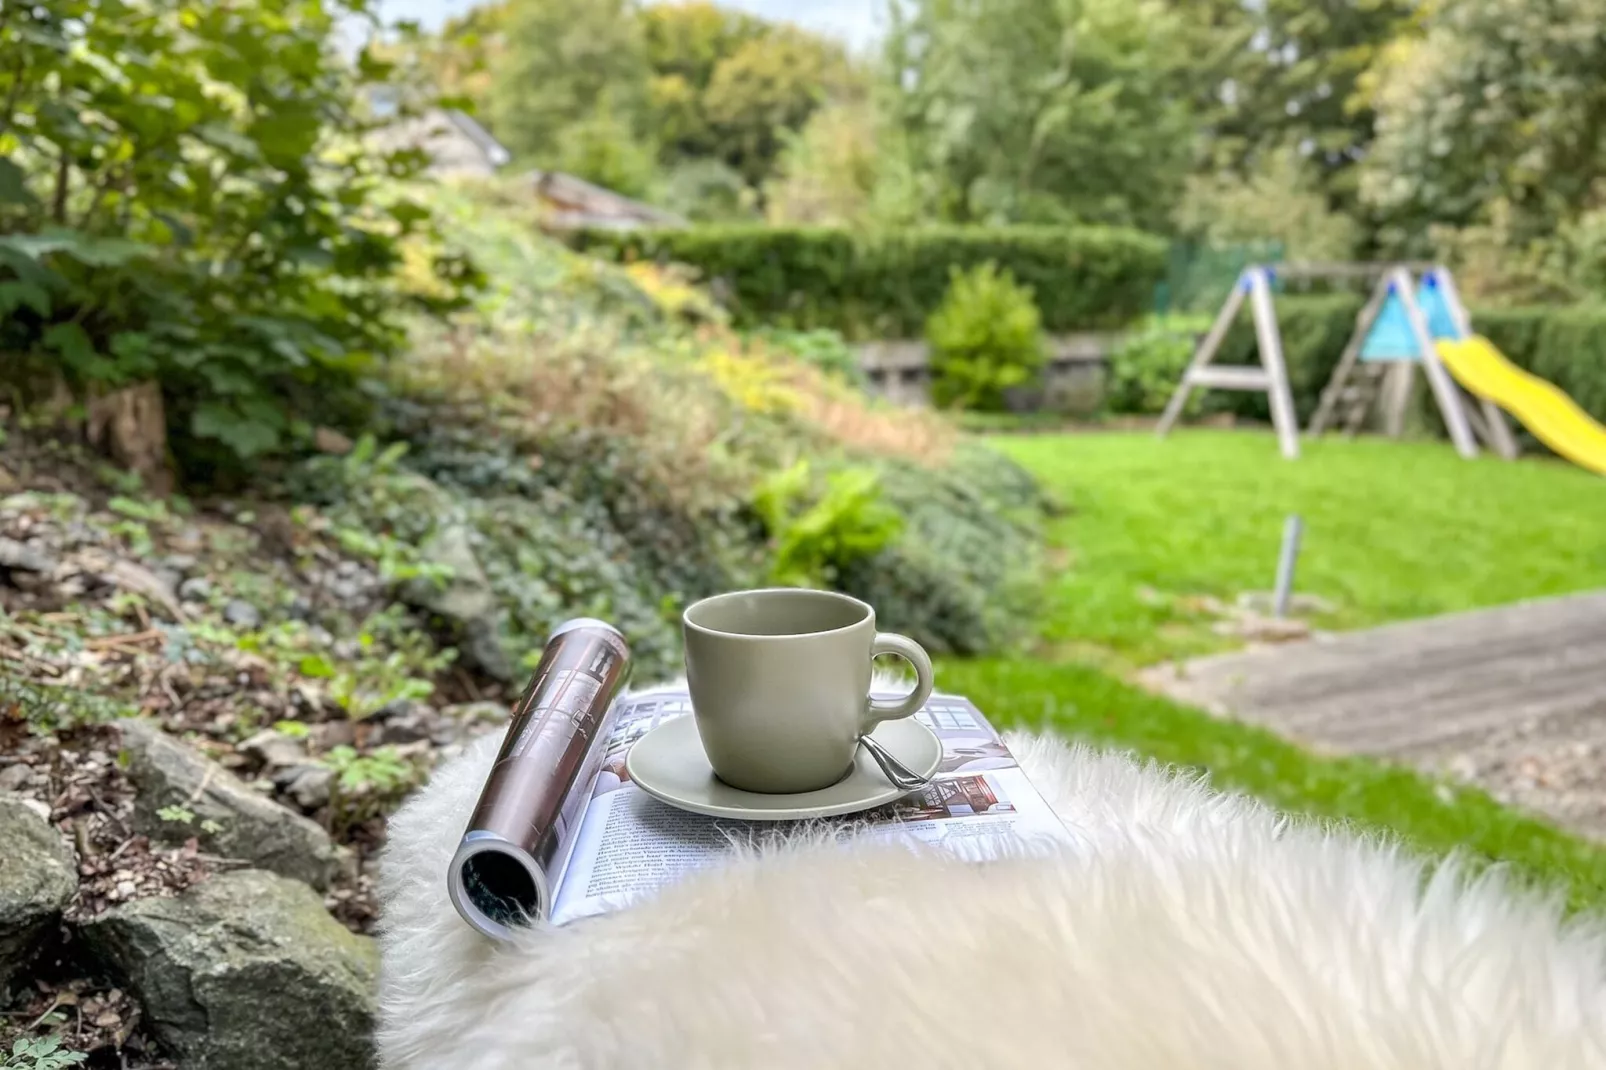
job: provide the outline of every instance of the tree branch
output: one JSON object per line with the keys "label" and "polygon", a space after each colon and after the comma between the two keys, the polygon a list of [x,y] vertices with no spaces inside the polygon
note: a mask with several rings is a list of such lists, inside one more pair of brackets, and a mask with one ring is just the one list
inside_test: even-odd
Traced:
{"label": "tree branch", "polygon": [[52,203],[52,217],[58,225],[66,225],[66,206],[70,183],[70,164],[66,147],[62,146],[59,150],[59,159],[56,176],[55,188]]}
{"label": "tree branch", "polygon": [[115,167],[107,169],[97,184],[93,199],[81,216],[77,224],[77,229],[88,231],[93,217],[97,212],[117,179],[125,175],[128,167]]}

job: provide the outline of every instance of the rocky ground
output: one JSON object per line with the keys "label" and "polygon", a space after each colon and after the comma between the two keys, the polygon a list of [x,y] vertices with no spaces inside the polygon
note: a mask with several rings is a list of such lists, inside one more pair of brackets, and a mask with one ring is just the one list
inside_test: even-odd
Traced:
{"label": "rocky ground", "polygon": [[[440,759],[505,717],[504,685],[458,664],[451,622],[431,612],[454,582],[450,568],[435,569],[421,596],[416,568],[403,577],[357,550],[314,510],[238,502],[157,503],[57,446],[13,443],[0,453],[0,841],[9,848],[0,875],[0,1051],[21,1043],[83,1054],[89,1066],[159,1067],[193,1059],[215,1067],[362,1066],[372,1008],[373,859],[382,842],[384,816]],[[316,1002],[319,1019],[341,1025],[306,1037],[298,1027]]]}

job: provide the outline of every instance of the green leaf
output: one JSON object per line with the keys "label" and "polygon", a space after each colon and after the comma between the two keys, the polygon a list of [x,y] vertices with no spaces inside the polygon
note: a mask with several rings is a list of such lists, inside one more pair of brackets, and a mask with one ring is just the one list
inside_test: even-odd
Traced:
{"label": "green leaf", "polygon": [[48,228],[36,234],[21,234],[0,237],[0,249],[8,249],[35,261],[55,253],[62,253],[87,265],[104,267],[117,266],[136,258],[148,255],[155,251],[149,246],[125,239],[96,237],[68,228]]}
{"label": "green leaf", "polygon": [[81,325],[71,322],[54,324],[43,332],[42,340],[46,346],[59,354],[67,364],[85,372],[100,360],[92,341]]}
{"label": "green leaf", "polygon": [[323,679],[332,678],[335,674],[335,669],[332,663],[325,657],[315,654],[303,656],[297,668],[301,675],[311,678],[319,678]]}
{"label": "green leaf", "polygon": [[188,247],[194,244],[194,230],[189,226],[174,213],[163,211],[156,211],[151,214],[164,225],[172,236],[173,242],[180,247]]}
{"label": "green leaf", "polygon": [[37,199],[26,186],[26,176],[20,167],[8,158],[0,157],[0,203],[20,204],[32,207],[39,203]]}
{"label": "green leaf", "polygon": [[41,316],[49,316],[51,312],[51,302],[49,292],[43,287],[33,282],[22,280],[13,280],[0,284],[0,316],[11,315],[18,307],[27,307]]}
{"label": "green leaf", "polygon": [[373,52],[371,47],[364,47],[358,55],[358,73],[359,79],[365,82],[383,82],[390,77],[395,68],[394,63],[376,56]]}
{"label": "green leaf", "polygon": [[427,220],[431,217],[431,212],[426,208],[414,202],[408,201],[400,201],[390,207],[389,213],[393,219],[405,228],[409,228],[414,224]]}
{"label": "green leaf", "polygon": [[198,407],[191,420],[191,429],[199,437],[213,439],[223,443],[239,456],[247,459],[274,449],[280,442],[279,430],[264,419],[248,417],[231,407],[212,402],[204,402]]}
{"label": "green leaf", "polygon": [[248,160],[260,160],[262,155],[257,143],[250,138],[222,123],[204,123],[196,127],[193,132],[197,138],[216,148]]}

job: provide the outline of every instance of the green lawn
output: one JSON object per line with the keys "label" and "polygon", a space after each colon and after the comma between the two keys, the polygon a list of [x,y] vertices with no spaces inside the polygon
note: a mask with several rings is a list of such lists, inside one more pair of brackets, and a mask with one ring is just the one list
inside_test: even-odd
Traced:
{"label": "green lawn", "polygon": [[1000,723],[1043,727],[1208,773],[1218,786],[1250,792],[1287,811],[1388,832],[1432,856],[1460,849],[1479,859],[1502,861],[1531,881],[1567,887],[1575,907],[1606,908],[1606,850],[1504,807],[1480,793],[1365,758],[1321,758],[1255,727],[1222,720],[1149,694],[1119,678],[1125,667],[1222,645],[1190,598],[1269,588],[1285,515],[1297,511],[1307,523],[1297,589],[1319,593],[1336,604],[1326,626],[1352,627],[1606,585],[1606,481],[1553,461],[1461,461],[1447,445],[1369,440],[1308,443],[1299,462],[1283,462],[1269,434],[1198,431],[1158,440],[1149,434],[1111,433],[1000,437],[994,443],[1033,470],[1070,510],[1048,533],[1060,559],[1039,644],[1019,657],[942,663],[939,686],[967,695]]}
{"label": "green lawn", "polygon": [[1048,533],[1064,553],[1043,630],[1044,639],[1105,648],[1125,661],[1148,662],[1222,645],[1188,596],[1228,597],[1271,588],[1285,516],[1298,512],[1306,524],[1295,589],[1322,595],[1337,608],[1321,625],[1349,628],[1606,585],[1606,480],[1554,460],[1462,460],[1445,443],[1334,439],[1302,443],[1304,457],[1283,462],[1269,434],[1190,430],[1162,440],[1148,433],[1000,436],[992,443],[1036,473],[1070,510]]}

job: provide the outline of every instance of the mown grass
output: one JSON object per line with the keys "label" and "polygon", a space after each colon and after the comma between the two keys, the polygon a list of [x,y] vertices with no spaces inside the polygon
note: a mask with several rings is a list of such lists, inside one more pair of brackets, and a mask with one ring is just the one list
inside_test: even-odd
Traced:
{"label": "mown grass", "polygon": [[1269,434],[1190,430],[1162,440],[1144,432],[996,437],[993,444],[1031,469],[1069,510],[1050,527],[1049,538],[1063,552],[1043,627],[1044,639],[1101,648],[1141,664],[1223,645],[1194,599],[1203,594],[1223,599],[1272,586],[1285,518],[1295,512],[1305,521],[1295,589],[1320,595],[1336,608],[1317,623],[1334,628],[1361,627],[1606,585],[1606,480],[1554,460],[1462,460],[1445,443],[1331,439],[1301,444],[1305,455],[1293,462],[1282,461]]}
{"label": "mown grass", "polygon": [[1606,848],[1554,828],[1481,793],[1373,759],[1319,756],[1257,727],[1218,718],[1145,692],[1120,678],[1132,666],[1224,646],[1199,596],[1223,599],[1271,586],[1285,516],[1298,512],[1307,525],[1296,588],[1329,598],[1335,610],[1317,623],[1330,627],[1358,627],[1606,585],[1606,481],[1550,460],[1464,462],[1445,444],[1369,440],[1308,442],[1299,462],[1283,462],[1267,433],[1194,431],[1159,440],[1143,432],[999,437],[993,443],[1031,469],[1068,509],[1048,530],[1059,561],[1037,647],[1018,656],[941,664],[939,686],[967,695],[1000,724],[1044,728],[1206,773],[1218,787],[1251,793],[1288,812],[1383,832],[1432,857],[1459,850],[1478,860],[1503,863],[1533,883],[1566,889],[1574,908],[1606,909]]}

